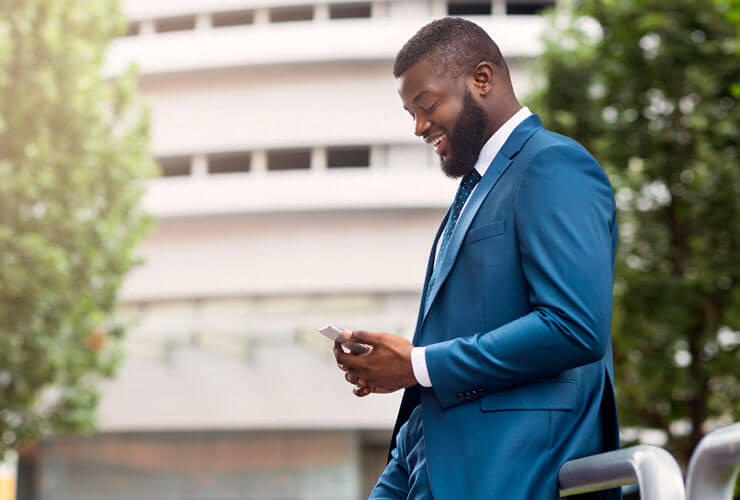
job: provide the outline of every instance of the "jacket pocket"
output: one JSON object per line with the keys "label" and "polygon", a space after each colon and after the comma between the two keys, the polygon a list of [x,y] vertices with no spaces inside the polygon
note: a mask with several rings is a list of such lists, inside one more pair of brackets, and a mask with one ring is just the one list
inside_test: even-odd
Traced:
{"label": "jacket pocket", "polygon": [[504,234],[504,220],[498,220],[491,223],[470,229],[467,234],[465,242],[467,244],[482,240],[488,238]]}
{"label": "jacket pocket", "polygon": [[574,409],[577,401],[577,384],[575,379],[551,379],[523,385],[497,393],[487,395],[480,399],[480,407],[482,412],[493,411],[518,410],[555,410],[570,411]]}

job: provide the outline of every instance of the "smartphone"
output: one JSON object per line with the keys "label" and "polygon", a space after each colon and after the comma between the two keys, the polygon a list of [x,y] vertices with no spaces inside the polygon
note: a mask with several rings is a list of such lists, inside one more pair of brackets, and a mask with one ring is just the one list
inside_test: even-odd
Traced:
{"label": "smartphone", "polygon": [[342,330],[333,325],[329,324],[317,330],[323,335],[333,341],[339,342],[342,346],[347,348],[352,354],[363,354],[370,351],[370,346],[363,344],[349,342],[342,334]]}

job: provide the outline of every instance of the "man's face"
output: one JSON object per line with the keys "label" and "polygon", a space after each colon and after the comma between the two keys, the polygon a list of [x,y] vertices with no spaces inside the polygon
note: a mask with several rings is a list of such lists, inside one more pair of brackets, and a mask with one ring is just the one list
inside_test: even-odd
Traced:
{"label": "man's face", "polygon": [[472,170],[477,159],[481,148],[485,142],[488,125],[487,115],[484,109],[476,102],[467,86],[465,77],[454,78],[450,76],[437,74],[427,61],[421,61],[407,70],[399,79],[399,93],[405,109],[410,113],[415,122],[415,134],[421,137],[434,148],[440,159],[442,169],[445,174],[454,178],[461,177]]}

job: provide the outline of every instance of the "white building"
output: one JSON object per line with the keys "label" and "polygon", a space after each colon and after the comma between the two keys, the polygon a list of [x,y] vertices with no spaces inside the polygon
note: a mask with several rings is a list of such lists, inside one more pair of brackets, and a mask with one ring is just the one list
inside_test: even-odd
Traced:
{"label": "white building", "polygon": [[125,346],[126,360],[115,379],[106,384],[99,410],[100,433],[92,437],[52,441],[43,446],[38,499],[80,499],[358,499],[367,493],[385,462],[387,445],[400,394],[356,399],[333,361],[330,343],[315,332],[323,324],[412,335],[426,262],[435,231],[455,192],[455,182],[443,177],[432,149],[413,135],[413,124],[399,102],[391,65],[398,48],[424,24],[446,14],[467,15],[489,31],[509,62],[520,98],[529,88],[527,63],[541,50],[539,37],[545,22],[532,14],[553,2],[544,0],[445,1],[439,0],[310,1],[306,0],[125,0],[124,7],[131,20],[130,34],[113,42],[105,67],[106,75],[117,75],[133,62],[139,66],[141,94],[151,111],[152,153],[161,161],[164,177],[152,181],[145,203],[158,220],[158,227],[140,249],[147,262],[131,274],[123,289],[124,314],[131,322]]}

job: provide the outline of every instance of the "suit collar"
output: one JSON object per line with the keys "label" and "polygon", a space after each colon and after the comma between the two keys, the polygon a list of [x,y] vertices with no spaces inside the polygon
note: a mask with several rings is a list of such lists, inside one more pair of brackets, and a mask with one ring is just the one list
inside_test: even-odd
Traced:
{"label": "suit collar", "polygon": [[[429,292],[429,307],[420,314],[421,320],[418,324],[417,335],[421,330],[421,325],[433,303],[439,290],[446,279],[453,265],[471,223],[485,198],[529,138],[539,129],[544,128],[537,115],[531,115],[516,127],[493,160],[476,188],[471,195],[452,234],[451,240],[444,256],[436,265],[442,266],[432,288]],[[425,298],[425,293],[422,293],[422,308],[424,308]]]}
{"label": "suit collar", "polygon": [[484,176],[489,166],[497,154],[501,149],[514,130],[527,118],[533,114],[527,107],[523,107],[515,113],[503,124],[499,127],[484,144],[479,154],[478,159],[474,167],[482,177]]}
{"label": "suit collar", "polygon": [[501,148],[500,153],[510,159],[514,158],[534,132],[543,127],[543,125],[538,115],[532,114],[520,123],[520,124],[512,133],[508,139]]}

